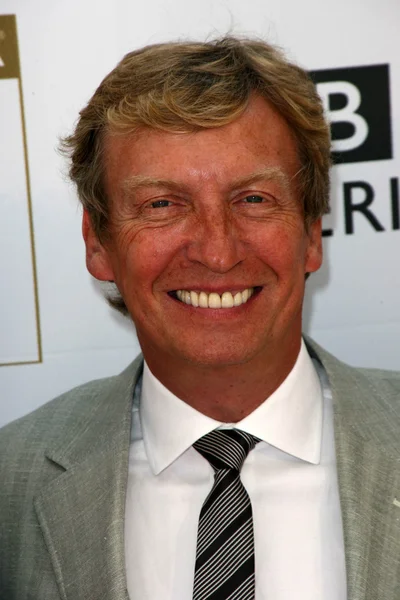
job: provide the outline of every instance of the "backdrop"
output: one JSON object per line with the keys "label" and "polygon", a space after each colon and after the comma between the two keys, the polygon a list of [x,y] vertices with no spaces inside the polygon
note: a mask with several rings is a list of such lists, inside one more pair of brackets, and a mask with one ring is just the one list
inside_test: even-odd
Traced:
{"label": "backdrop", "polygon": [[398,265],[400,234],[399,182],[400,96],[400,54],[398,50],[400,7],[398,0],[301,0],[201,0],[148,0],[144,3],[130,0],[0,0],[0,264],[2,291],[0,309],[0,425],[29,412],[61,392],[86,381],[119,372],[139,351],[132,325],[112,311],[102,299],[102,291],[85,270],[83,244],[80,231],[81,214],[74,191],[66,178],[64,161],[57,152],[58,137],[70,132],[80,110],[105,75],[127,51],[153,42],[191,38],[204,39],[230,33],[256,35],[283,47],[291,58],[312,71],[332,126],[336,164],[333,170],[332,212],[324,221],[325,265],[319,273],[309,279],[304,314],[304,330],[337,356],[355,365],[400,369],[399,316],[400,272]]}

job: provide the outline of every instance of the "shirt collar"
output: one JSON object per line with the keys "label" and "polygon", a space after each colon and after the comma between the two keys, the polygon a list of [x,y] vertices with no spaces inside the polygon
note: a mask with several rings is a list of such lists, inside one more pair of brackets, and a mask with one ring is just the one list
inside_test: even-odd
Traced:
{"label": "shirt collar", "polygon": [[300,351],[294,366],[286,378],[270,397],[240,422],[233,424],[222,423],[204,415],[174,395],[152,374],[146,363],[144,364],[140,411],[140,417],[145,447],[150,466],[156,475],[167,467],[192,445],[199,438],[218,427],[235,427],[251,434],[287,453],[313,464],[318,464],[320,460],[322,428],[322,394],[319,379],[303,340]]}

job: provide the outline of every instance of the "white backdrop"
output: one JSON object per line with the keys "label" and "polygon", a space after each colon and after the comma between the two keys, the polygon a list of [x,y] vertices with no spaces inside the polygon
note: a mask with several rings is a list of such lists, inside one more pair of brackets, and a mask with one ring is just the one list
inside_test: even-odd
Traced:
{"label": "white backdrop", "polygon": [[[400,54],[398,50],[400,7],[398,0],[301,0],[204,0],[197,2],[182,0],[148,0],[144,3],[125,0],[0,0],[0,15],[14,14],[17,20],[32,209],[40,324],[36,320],[28,222],[26,188],[21,185],[23,158],[17,89],[11,79],[0,79],[0,215],[1,222],[0,265],[2,288],[0,311],[0,425],[29,412],[61,392],[86,381],[118,372],[139,352],[132,325],[110,309],[102,299],[100,289],[85,271],[83,244],[80,231],[80,212],[74,191],[65,178],[65,163],[56,151],[59,136],[70,132],[79,111],[103,77],[126,52],[149,43],[187,37],[203,39],[229,33],[258,35],[285,48],[291,58],[311,70],[319,70],[389,64],[392,141],[392,158],[354,161],[336,166],[333,171],[332,211],[323,224],[335,232],[325,239],[325,266],[309,280],[305,310],[304,330],[337,356],[355,365],[400,369],[400,318],[399,314],[400,272],[398,265],[400,233],[391,209],[390,180],[400,176]],[[375,198],[370,208],[385,230],[377,232],[362,212],[354,211],[354,234],[345,233],[344,182],[364,181],[374,190]],[[354,189],[352,204],[365,200],[365,190]],[[37,343],[37,330],[40,334],[40,348]]]}

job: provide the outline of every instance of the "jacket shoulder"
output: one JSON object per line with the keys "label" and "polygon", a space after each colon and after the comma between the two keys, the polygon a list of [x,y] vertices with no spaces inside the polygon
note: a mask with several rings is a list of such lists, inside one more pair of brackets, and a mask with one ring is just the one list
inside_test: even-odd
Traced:
{"label": "jacket shoulder", "polygon": [[[372,368],[355,367],[341,363],[343,366],[343,381],[348,380],[352,382],[359,388],[364,388],[366,392],[370,391],[369,398],[370,402],[376,402],[382,406],[389,405],[394,409],[400,412],[400,372],[388,370]],[[340,367],[336,369],[336,374],[340,373]]]}
{"label": "jacket shoulder", "polygon": [[368,368],[352,366],[341,361],[321,347],[311,338],[305,337],[307,348],[311,357],[317,359],[324,367],[327,370],[331,383],[334,383],[335,387],[346,389],[355,385],[369,387],[378,392],[378,396],[388,394],[390,398],[393,392],[396,398],[400,401],[400,371],[396,371],[373,368]]}
{"label": "jacket shoulder", "polygon": [[117,376],[94,380],[78,386],[54,398],[30,413],[6,425],[0,429],[0,456],[2,445],[6,451],[8,445],[13,439],[22,437],[26,440],[32,437],[35,437],[36,433],[53,426],[57,429],[65,427],[67,421],[75,418],[79,418],[79,413],[87,411],[99,398],[115,381]]}
{"label": "jacket shoulder", "polygon": [[306,342],[310,355],[322,364],[326,373],[333,397],[333,403],[335,414],[347,428],[357,432],[365,439],[369,439],[384,448],[390,453],[398,457],[400,453],[400,372],[378,369],[362,368],[351,366],[339,360],[308,338]]}
{"label": "jacket shoulder", "polygon": [[362,368],[352,367],[357,371],[364,376],[369,380],[377,385],[389,385],[400,391],[400,371],[395,371],[379,369],[367,368]]}
{"label": "jacket shoulder", "polygon": [[353,370],[353,378],[359,388],[364,388],[368,394],[369,402],[371,405],[375,405],[376,411],[380,413],[382,420],[390,419],[393,426],[397,428],[398,434],[400,431],[400,372],[387,370],[366,368],[349,367]]}
{"label": "jacket shoulder", "polygon": [[26,458],[28,463],[36,451],[44,451],[46,447],[56,444],[60,438],[65,438],[67,434],[71,439],[85,428],[85,424],[100,424],[107,420],[107,415],[110,411],[109,403],[114,399],[122,396],[128,392],[137,373],[141,367],[141,357],[139,357],[124,371],[118,375],[92,381],[76,387],[64,393],[36,409],[32,412],[4,426],[0,431],[0,473],[9,460],[14,461],[19,458]]}

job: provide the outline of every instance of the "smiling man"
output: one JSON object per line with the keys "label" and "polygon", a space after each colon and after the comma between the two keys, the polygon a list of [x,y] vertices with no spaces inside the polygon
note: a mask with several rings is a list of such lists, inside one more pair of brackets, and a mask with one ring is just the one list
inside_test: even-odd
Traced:
{"label": "smiling man", "polygon": [[321,263],[321,218],[306,226],[298,186],[298,175],[301,169],[295,138],[286,122],[268,101],[255,93],[250,96],[240,116],[220,127],[180,133],[143,128],[132,133],[106,132],[104,140],[104,186],[109,202],[108,239],[100,243],[87,211],[84,217],[84,236],[86,241],[88,270],[98,279],[115,281],[132,317],[146,362],[152,374],[177,396],[206,415],[221,421],[237,422],[261,404],[282,382],[295,364],[301,344],[301,317],[305,274],[317,270]]}
{"label": "smiling man", "polygon": [[4,429],[0,436],[2,468],[1,510],[0,589],[7,599],[198,600],[377,600],[399,600],[399,469],[399,376],[393,373],[354,369],[344,365],[309,340],[302,340],[302,307],[306,280],[322,263],[321,218],[328,210],[330,151],[329,131],[315,88],[304,71],[286,60],[280,52],[264,42],[226,38],[215,42],[159,44],[131,53],[106,77],[80,115],[74,134],[65,141],[71,156],[71,174],[83,206],[83,231],[88,271],[97,279],[114,282],[117,293],[110,302],[133,319],[143,354],[119,376],[90,383],[68,393]]}

